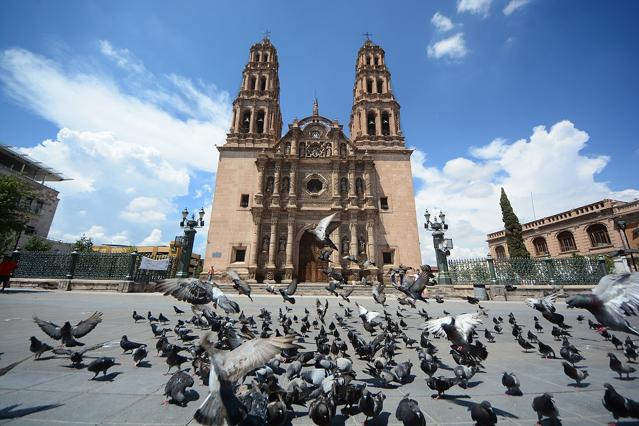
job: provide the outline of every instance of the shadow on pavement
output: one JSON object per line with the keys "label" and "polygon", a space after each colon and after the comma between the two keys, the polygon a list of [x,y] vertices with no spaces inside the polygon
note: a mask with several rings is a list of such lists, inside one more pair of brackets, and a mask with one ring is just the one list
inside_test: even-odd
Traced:
{"label": "shadow on pavement", "polygon": [[19,418],[31,414],[52,409],[62,406],[64,404],[51,404],[31,407],[27,408],[15,409],[22,404],[16,404],[0,409],[0,419],[6,419]]}

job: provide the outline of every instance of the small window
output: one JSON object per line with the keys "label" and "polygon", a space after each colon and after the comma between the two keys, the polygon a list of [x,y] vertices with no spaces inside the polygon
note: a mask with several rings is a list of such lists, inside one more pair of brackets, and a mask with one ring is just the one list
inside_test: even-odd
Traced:
{"label": "small window", "polygon": [[379,65],[379,59],[376,55],[374,58],[374,65]]}
{"label": "small window", "polygon": [[377,81],[377,93],[383,93],[383,80],[379,79]]}
{"label": "small window", "polygon": [[380,200],[380,208],[383,210],[389,210],[388,197],[381,197]]}
{"label": "small window", "polygon": [[382,253],[382,260],[384,265],[392,265],[393,263],[393,256],[394,252],[392,251],[385,251],[383,252]]}
{"label": "small window", "polygon": [[233,262],[243,262],[245,261],[246,249],[244,248],[235,248],[234,251],[234,255]]}
{"label": "small window", "polygon": [[24,232],[27,235],[31,235],[35,234],[35,228],[32,226],[26,226]]}
{"label": "small window", "polygon": [[366,92],[368,93],[372,93],[373,89],[373,81],[372,79],[368,79],[366,82]]}
{"label": "small window", "polygon": [[307,184],[307,188],[310,193],[318,193],[322,190],[323,186],[322,182],[318,179],[310,179]]}
{"label": "small window", "polygon": [[36,214],[40,214],[40,213],[42,210],[43,206],[43,202],[39,200],[38,199],[33,207],[33,213]]}
{"label": "small window", "polygon": [[249,201],[249,194],[241,194],[241,196],[240,207],[244,208],[248,207]]}

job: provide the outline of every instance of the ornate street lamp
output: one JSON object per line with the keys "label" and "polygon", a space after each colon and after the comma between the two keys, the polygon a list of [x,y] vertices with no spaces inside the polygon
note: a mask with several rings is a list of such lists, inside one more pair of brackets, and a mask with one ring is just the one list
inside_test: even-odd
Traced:
{"label": "ornate street lamp", "polygon": [[189,212],[186,207],[182,212],[182,219],[180,222],[180,227],[184,229],[184,233],[182,249],[178,271],[175,276],[178,278],[187,278],[189,275],[189,266],[196,232],[196,228],[200,228],[204,226],[204,222],[203,218],[205,214],[204,208],[201,208],[198,213],[198,219],[195,219],[195,214],[191,214],[191,219],[188,218]]}
{"label": "ornate street lamp", "polygon": [[438,269],[439,270],[438,283],[443,284],[452,284],[448,268],[447,257],[450,253],[450,249],[453,249],[452,239],[444,239],[444,230],[448,230],[448,225],[445,221],[445,214],[442,212],[431,221],[431,215],[426,208],[424,216],[426,220],[424,226],[427,231],[432,231],[433,243],[435,251]]}

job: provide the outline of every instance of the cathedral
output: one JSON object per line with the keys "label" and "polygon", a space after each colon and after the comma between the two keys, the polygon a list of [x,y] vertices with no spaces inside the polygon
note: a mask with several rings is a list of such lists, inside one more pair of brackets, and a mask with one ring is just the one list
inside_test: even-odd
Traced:
{"label": "cathedral", "polygon": [[[336,213],[330,237],[339,249],[330,255],[331,264],[352,282],[364,275],[371,281],[382,280],[387,269],[401,264],[418,268],[421,263],[410,158],[412,150],[406,148],[400,124],[400,107],[393,94],[390,75],[382,48],[367,39],[357,54],[352,108],[348,137],[339,121],[320,115],[317,99],[313,105],[312,115],[292,122],[283,137],[277,51],[268,38],[251,46],[248,62],[244,68],[240,90],[233,104],[233,118],[225,145],[218,146],[219,160],[204,266],[206,272],[212,265],[216,274],[232,268],[249,282],[322,282],[327,279],[322,270],[329,263],[318,259],[320,249],[311,235],[305,231],[330,214]],[[348,254],[375,262],[365,265],[342,260]]]}

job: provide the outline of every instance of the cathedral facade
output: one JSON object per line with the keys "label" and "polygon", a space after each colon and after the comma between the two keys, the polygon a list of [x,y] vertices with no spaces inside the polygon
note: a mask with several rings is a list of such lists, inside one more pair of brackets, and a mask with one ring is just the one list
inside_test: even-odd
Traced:
{"label": "cathedral facade", "polygon": [[[226,142],[219,150],[219,161],[204,266],[206,272],[212,265],[216,273],[233,268],[250,282],[322,282],[327,277],[320,271],[327,263],[318,260],[319,246],[306,231],[322,218],[336,212],[331,238],[339,249],[331,254],[331,264],[351,280],[358,280],[363,273],[373,280],[381,280],[385,270],[401,264],[418,268],[421,263],[410,159],[412,150],[406,148],[400,125],[400,107],[392,92],[390,75],[382,48],[367,40],[358,52],[350,124],[350,139],[339,122],[320,115],[316,99],[310,116],[292,122],[283,136],[279,97],[278,58],[276,50],[269,38],[251,46],[248,64],[244,68],[241,88],[233,104],[233,118]],[[356,263],[343,261],[342,257],[349,254],[376,261],[364,270]]]}

